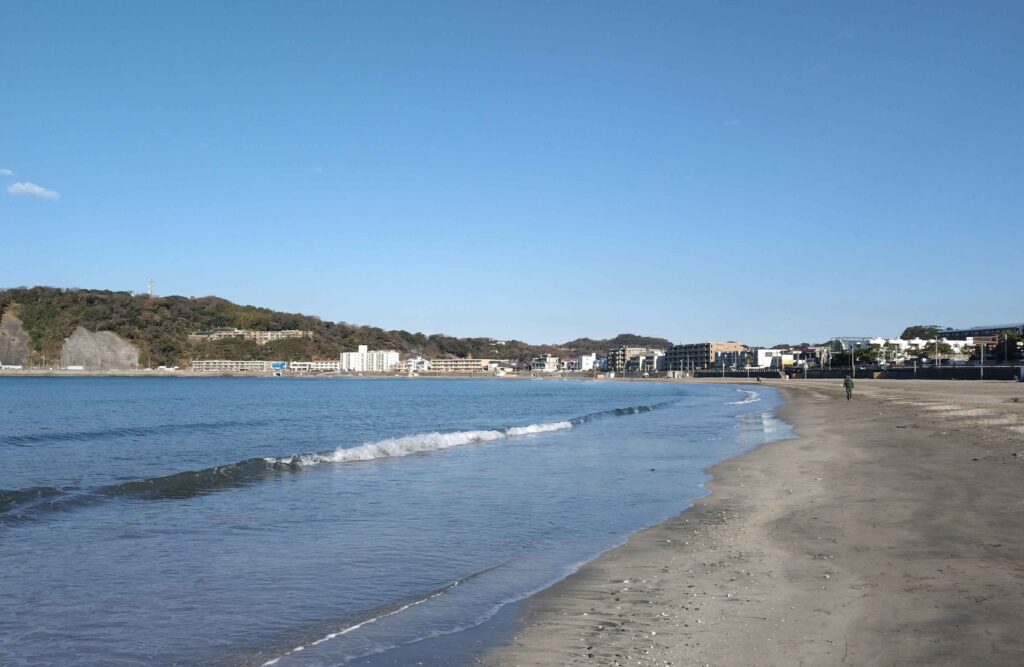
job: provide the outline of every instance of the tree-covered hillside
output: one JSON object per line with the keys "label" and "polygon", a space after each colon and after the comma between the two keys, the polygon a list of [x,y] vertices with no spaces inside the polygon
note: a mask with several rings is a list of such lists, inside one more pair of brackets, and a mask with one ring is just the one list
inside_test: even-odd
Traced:
{"label": "tree-covered hillside", "polygon": [[[79,325],[91,331],[112,331],[139,347],[142,366],[185,365],[190,359],[209,358],[294,360],[337,357],[340,352],[353,350],[362,343],[373,349],[395,349],[405,354],[417,354],[428,358],[449,357],[503,358],[521,362],[539,354],[601,353],[617,345],[669,346],[668,340],[623,334],[611,340],[579,339],[563,345],[532,345],[519,341],[497,341],[486,338],[456,338],[440,334],[430,335],[325,321],[316,316],[279,312],[254,306],[241,306],[217,297],[153,297],[101,290],[32,287],[0,290],[0,315],[9,310],[20,318],[30,338],[30,365],[44,365],[58,358],[64,340]],[[300,329],[314,332],[313,339],[286,339],[259,346],[252,342],[239,340],[191,343],[188,334],[220,327],[262,330]]]}

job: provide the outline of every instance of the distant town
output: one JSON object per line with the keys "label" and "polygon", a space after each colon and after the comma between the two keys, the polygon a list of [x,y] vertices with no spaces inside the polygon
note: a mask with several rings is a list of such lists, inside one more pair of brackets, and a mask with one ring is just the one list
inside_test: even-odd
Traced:
{"label": "distant town", "polygon": [[[498,358],[427,358],[402,355],[396,350],[370,350],[365,344],[341,354],[337,359],[288,360],[194,359],[187,370],[198,373],[358,374],[439,375],[490,375],[500,377],[518,375],[588,375],[598,377],[687,377],[714,374],[788,374],[879,370],[938,367],[958,367],[1010,365],[1023,357],[1024,323],[941,330],[929,337],[838,337],[821,344],[766,347],[753,347],[737,341],[683,343],[663,348],[619,346],[603,354],[592,353],[561,357],[551,354],[538,355],[527,362]],[[261,345],[277,339],[313,337],[311,330],[264,331],[220,329],[193,333],[189,338],[194,341],[236,339],[253,341]],[[503,341],[494,341],[497,348]]]}

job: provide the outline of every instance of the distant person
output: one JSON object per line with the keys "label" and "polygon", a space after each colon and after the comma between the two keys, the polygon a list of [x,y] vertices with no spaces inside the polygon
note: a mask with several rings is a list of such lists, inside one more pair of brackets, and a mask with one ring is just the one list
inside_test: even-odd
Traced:
{"label": "distant person", "polygon": [[850,375],[846,375],[843,382],[843,386],[846,393],[846,397],[848,401],[852,399],[852,395],[854,387],[854,381]]}
{"label": "distant person", "polygon": [[756,379],[756,381],[759,385],[762,382],[760,376],[757,376]]}

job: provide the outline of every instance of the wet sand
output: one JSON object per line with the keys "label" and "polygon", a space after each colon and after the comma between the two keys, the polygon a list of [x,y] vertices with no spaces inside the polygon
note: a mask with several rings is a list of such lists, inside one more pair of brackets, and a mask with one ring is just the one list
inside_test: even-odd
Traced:
{"label": "wet sand", "polygon": [[712,468],[711,494],[677,517],[647,530],[526,603],[521,630],[511,644],[486,656],[481,663],[496,665],[1023,665],[1024,653],[1024,384],[1005,382],[903,381],[858,381],[853,401],[847,403],[839,380],[773,382],[788,398],[779,416],[795,425],[800,438],[772,444]]}

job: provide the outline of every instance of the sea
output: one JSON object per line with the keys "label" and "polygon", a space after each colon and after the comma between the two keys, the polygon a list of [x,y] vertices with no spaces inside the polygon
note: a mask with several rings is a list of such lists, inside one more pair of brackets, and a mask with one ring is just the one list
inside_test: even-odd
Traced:
{"label": "sea", "polygon": [[10,666],[207,666],[466,665],[512,636],[521,603],[639,531],[675,515],[706,493],[707,467],[770,441],[791,437],[791,428],[773,415],[781,400],[772,388],[744,385],[568,380],[10,377],[0,379],[0,664]]}

